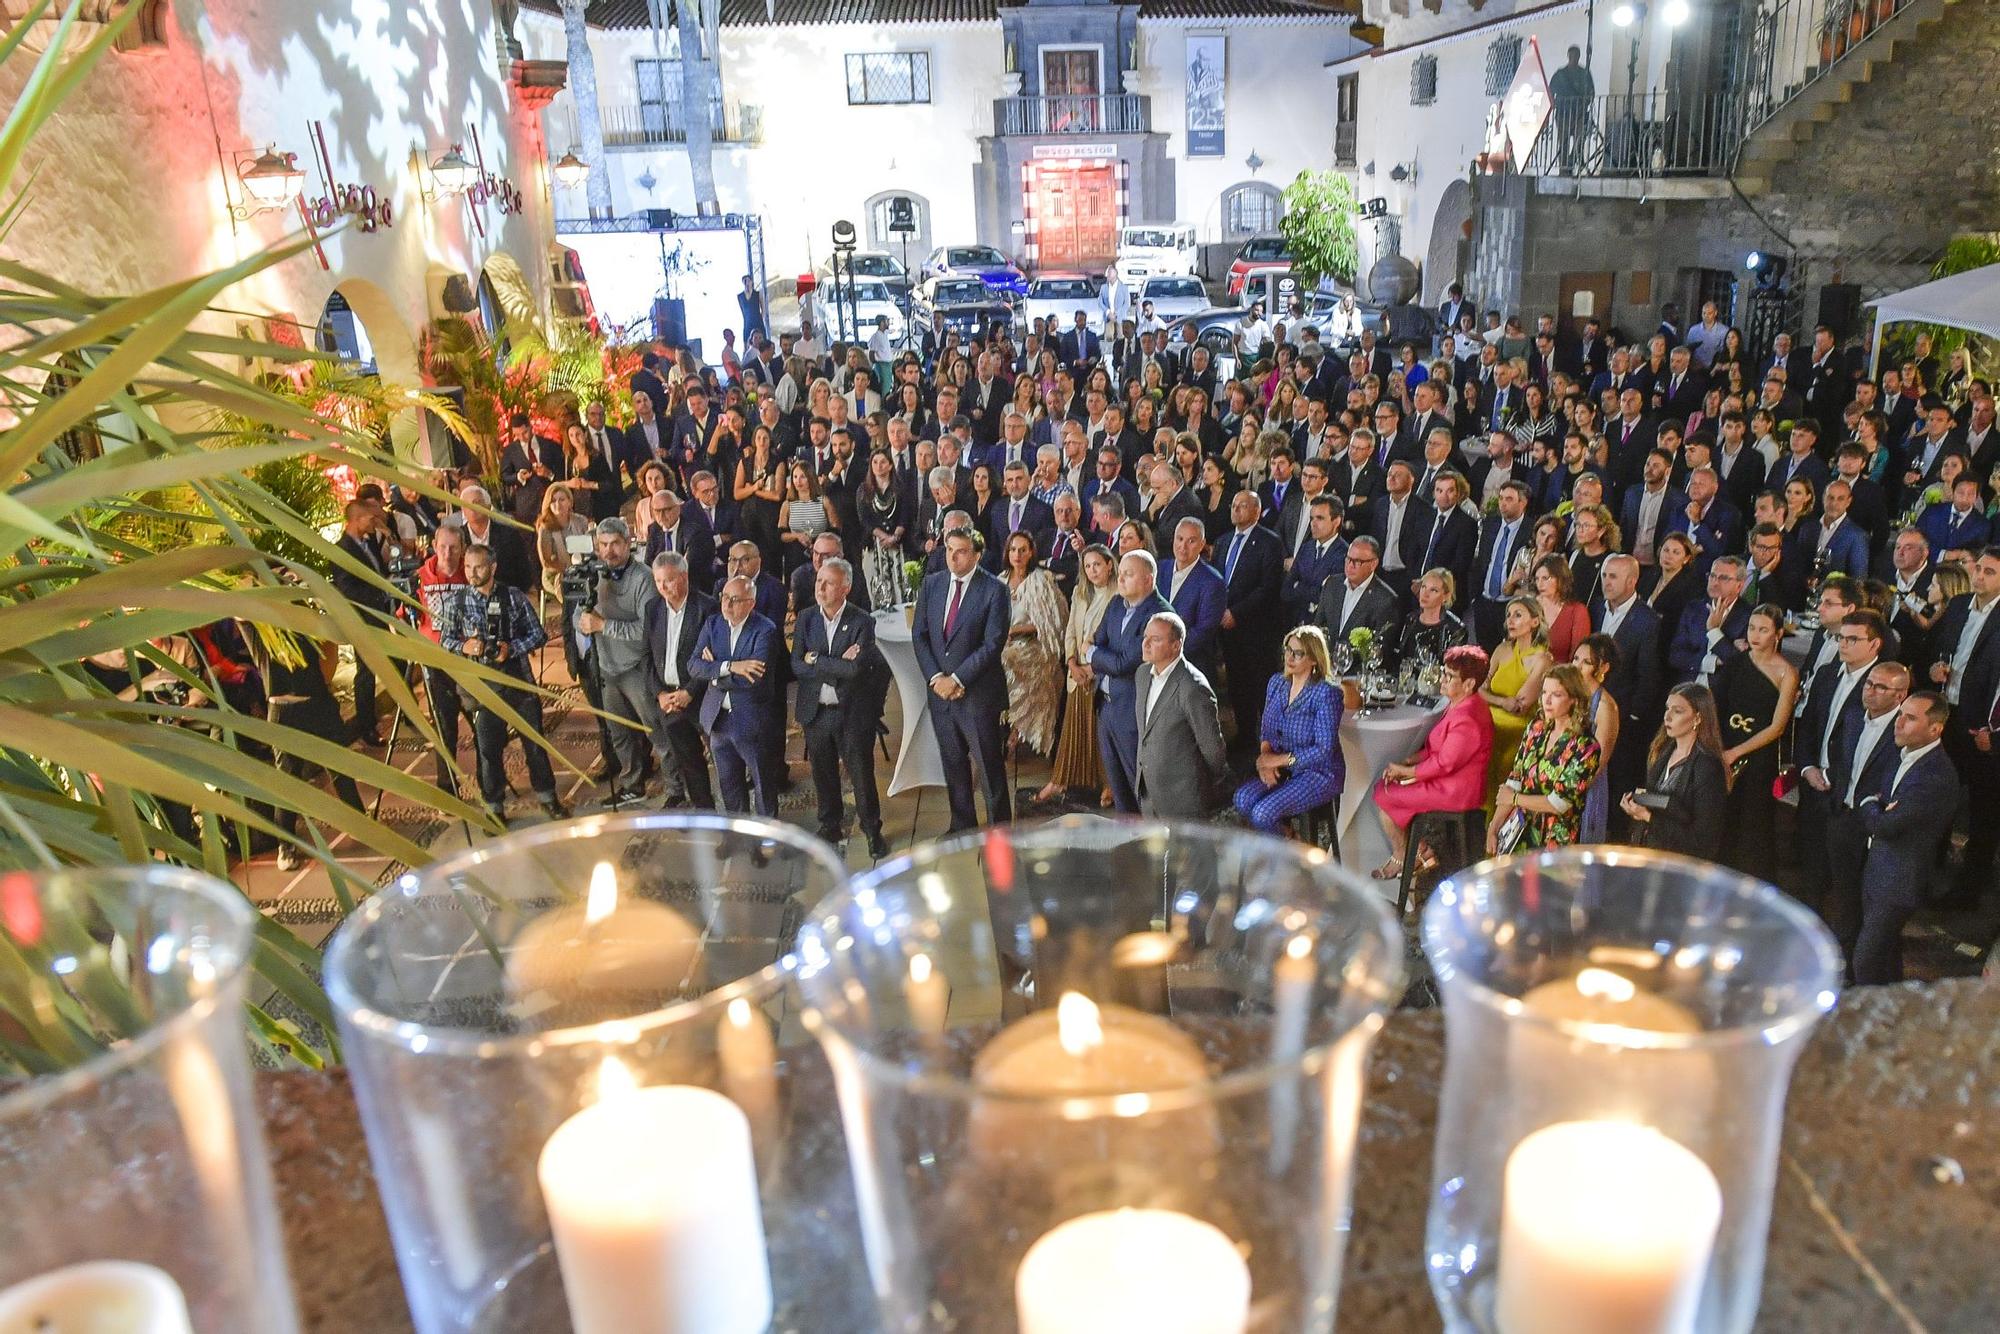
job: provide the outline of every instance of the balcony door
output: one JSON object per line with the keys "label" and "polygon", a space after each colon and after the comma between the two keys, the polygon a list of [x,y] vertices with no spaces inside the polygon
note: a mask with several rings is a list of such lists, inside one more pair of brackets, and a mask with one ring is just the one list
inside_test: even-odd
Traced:
{"label": "balcony door", "polygon": [[1095,46],[1080,48],[1045,47],[1041,48],[1043,94],[1048,100],[1047,125],[1049,133],[1092,133],[1099,128],[1099,107],[1101,49]]}
{"label": "balcony door", "polygon": [[1038,164],[1034,185],[1036,216],[1039,222],[1039,267],[1042,271],[1099,270],[1115,257],[1117,234],[1117,194],[1114,168],[1110,162],[1093,161],[1088,163],[1048,162]]}

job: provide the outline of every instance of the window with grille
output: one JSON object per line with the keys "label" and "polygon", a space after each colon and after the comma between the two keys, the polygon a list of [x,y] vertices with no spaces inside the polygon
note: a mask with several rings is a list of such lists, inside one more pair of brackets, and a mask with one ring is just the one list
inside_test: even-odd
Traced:
{"label": "window with grille", "polygon": [[885,52],[846,55],[847,94],[850,105],[928,104],[931,100],[929,56],[924,52]]}
{"label": "window with grille", "polygon": [[1282,211],[1281,195],[1275,187],[1262,184],[1245,184],[1230,189],[1224,193],[1223,210],[1227,235],[1231,238],[1247,237],[1276,231]]}
{"label": "window with grille", "polygon": [[1426,106],[1435,103],[1437,88],[1437,57],[1427,55],[1419,57],[1412,63],[1410,97],[1411,105]]}
{"label": "window with grille", "polygon": [[[648,141],[683,140],[686,134],[686,122],[682,112],[682,68],[680,60],[644,58],[635,61],[641,123],[644,139]],[[718,129],[722,123],[722,94],[719,80],[711,80],[711,124]],[[620,127],[609,123],[606,130],[615,135]]]}
{"label": "window with grille", "polygon": [[1499,97],[1504,95],[1513,82],[1521,60],[1523,45],[1520,36],[1503,36],[1495,39],[1489,46],[1486,55],[1486,69],[1485,90],[1488,97]]}

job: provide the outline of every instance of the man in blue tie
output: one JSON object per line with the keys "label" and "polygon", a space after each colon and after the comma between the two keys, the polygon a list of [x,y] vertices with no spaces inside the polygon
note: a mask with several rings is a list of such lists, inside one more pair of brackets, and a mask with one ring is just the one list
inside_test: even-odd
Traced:
{"label": "man in blue tie", "polygon": [[724,584],[718,613],[705,623],[689,665],[689,676],[709,684],[700,706],[700,721],[709,738],[725,809],[736,813],[748,810],[750,791],[754,789],[757,813],[769,817],[776,816],[776,796],[765,764],[770,730],[785,726],[777,702],[777,675],[774,666],[779,648],[779,632],[770,620],[755,611],[756,594],[750,580],[737,575]]}
{"label": "man in blue tie", "polygon": [[1030,472],[1025,464],[1009,463],[1003,474],[1004,498],[992,508],[986,553],[981,562],[990,571],[998,572],[1007,539],[1016,532],[1027,532],[1039,548],[1045,533],[1055,526],[1053,512],[1048,504],[1032,496]]}
{"label": "man in blue tie", "polygon": [[1280,624],[1278,597],[1283,583],[1283,553],[1276,535],[1261,525],[1261,504],[1254,491],[1240,491],[1231,501],[1232,530],[1221,542],[1225,600],[1220,643],[1231,709],[1235,722],[1235,748],[1255,747],[1267,683],[1278,668],[1280,636],[1288,627]]}
{"label": "man in blue tie", "polygon": [[1341,508],[1340,501],[1329,493],[1314,497],[1308,506],[1309,530],[1287,572],[1280,599],[1286,625],[1295,626],[1310,622],[1326,580],[1344,569],[1346,542],[1340,538]]}
{"label": "man in blue tie", "polygon": [[970,528],[952,528],[944,536],[945,569],[927,576],[919,591],[911,643],[932,694],[930,705],[951,815],[948,833],[979,826],[973,798],[975,771],[985,791],[989,825],[1011,822],[1011,795],[1007,786],[1001,717],[1007,706],[1006,684],[1000,656],[1010,625],[1010,595],[1004,582],[980,568]]}
{"label": "man in blue tie", "polygon": [[1107,611],[1083,657],[1103,695],[1097,714],[1099,748],[1116,811],[1136,815],[1140,809],[1136,792],[1138,736],[1134,674],[1142,668],[1142,631],[1154,615],[1174,610],[1157,589],[1157,560],[1143,548],[1125,553],[1119,562],[1117,578],[1119,597]]}
{"label": "man in blue tie", "polygon": [[1504,634],[1505,581],[1516,555],[1532,540],[1527,520],[1528,494],[1525,484],[1511,480],[1502,485],[1497,495],[1495,512],[1483,516],[1473,568],[1479,573],[1480,587],[1473,605],[1474,632],[1478,643],[1490,653]]}

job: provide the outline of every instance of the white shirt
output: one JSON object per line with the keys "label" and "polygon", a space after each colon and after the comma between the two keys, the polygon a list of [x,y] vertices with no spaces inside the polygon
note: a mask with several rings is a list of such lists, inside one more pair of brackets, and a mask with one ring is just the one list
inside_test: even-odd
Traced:
{"label": "white shirt", "polygon": [[1859,779],[1874,753],[1881,738],[1890,734],[1897,710],[1892,708],[1875,717],[1865,716],[1861,732],[1857,739],[1850,778],[1842,800],[1851,807],[1856,802]]}
{"label": "white shirt", "polygon": [[1150,721],[1150,716],[1167,683],[1167,679],[1182,660],[1181,655],[1177,655],[1163,667],[1151,667],[1151,680],[1146,700],[1145,714],[1142,720],[1142,726]]}
{"label": "white shirt", "polygon": [[[744,623],[730,627],[727,652],[718,668],[726,670],[729,663],[734,660],[734,656],[740,636],[747,621],[747,617]],[[729,692],[723,692],[722,708],[726,712],[733,712],[733,701]]]}
{"label": "white shirt", "polygon": [[1968,606],[1966,620],[1958,638],[1951,664],[1947,693],[1948,703],[1958,705],[1964,676],[1973,651],[1995,606],[2000,604],[1999,597],[1982,608],[1975,598]]}
{"label": "white shirt", "polygon": [[682,623],[688,604],[685,599],[678,610],[662,599],[667,614],[666,639],[669,648],[662,667],[662,682],[670,690],[679,690],[682,684],[676,658],[676,653],[682,629]]}
{"label": "white shirt", "polygon": [[1846,515],[1842,515],[1822,524],[1816,551],[1822,554],[1826,552],[1831,538],[1845,520]]}
{"label": "white shirt", "polygon": [[1830,766],[1830,743],[1846,699],[1854,691],[1858,689],[1862,680],[1875,663],[1872,659],[1868,664],[1856,669],[1843,669],[1837,681],[1819,743],[1817,766],[1824,770]]}
{"label": "white shirt", "polygon": [[886,330],[878,327],[868,340],[868,346],[871,358],[878,362],[887,362],[890,358],[894,347],[891,338]]}
{"label": "white shirt", "polygon": [[1914,750],[1905,749],[1888,789],[1892,794],[1913,765],[1941,743],[1935,740]]}
{"label": "white shirt", "polygon": [[1607,636],[1614,636],[1631,609],[1638,602],[1636,591],[1622,603],[1615,606],[1607,604],[1605,614],[1598,632]]}
{"label": "white shirt", "polygon": [[1270,340],[1270,330],[1268,325],[1263,319],[1255,319],[1242,325],[1239,330],[1239,345],[1247,350],[1254,351]]}
{"label": "white shirt", "polygon": [[1192,564],[1184,569],[1177,565],[1173,568],[1168,596],[1170,603],[1176,597],[1185,579],[1191,572],[1194,567]]}
{"label": "white shirt", "polygon": [[1344,635],[1348,622],[1362,598],[1374,581],[1372,576],[1359,587],[1343,584],[1343,597],[1338,629]]}
{"label": "white shirt", "polygon": [[[1717,650],[1724,637],[1725,632],[1722,625],[1706,630],[1706,640],[1709,650],[1702,658],[1696,680],[1706,686],[1712,674],[1719,666],[1719,655]],[[1722,621],[1726,625],[1729,610],[1725,609]],[[1728,606],[1733,608],[1733,599]]]}
{"label": "white shirt", "polygon": [[1401,501],[1391,500],[1387,512],[1381,566],[1384,570],[1399,571],[1404,567],[1400,552],[1400,531],[1410,501],[1407,496]]}
{"label": "white shirt", "polygon": [[[838,628],[846,606],[844,601],[830,617],[822,612],[826,630],[826,653],[832,655]],[[830,682],[822,682],[820,689],[820,702],[825,705],[838,704],[835,688]]]}

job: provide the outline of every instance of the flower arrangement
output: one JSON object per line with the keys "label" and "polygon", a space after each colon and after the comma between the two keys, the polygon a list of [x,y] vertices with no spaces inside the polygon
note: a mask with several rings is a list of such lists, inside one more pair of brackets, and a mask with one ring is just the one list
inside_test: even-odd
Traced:
{"label": "flower arrangement", "polygon": [[1942,502],[1945,498],[1944,488],[1938,484],[1933,484],[1923,489],[1898,522],[1897,527],[1904,528],[1915,526],[1925,511],[1932,505]]}
{"label": "flower arrangement", "polygon": [[913,591],[921,585],[924,575],[922,563],[916,560],[906,560],[902,566],[904,578],[907,588]]}
{"label": "flower arrangement", "polygon": [[1369,627],[1356,627],[1348,633],[1348,644],[1358,657],[1365,659],[1370,655],[1375,645],[1375,634]]}

